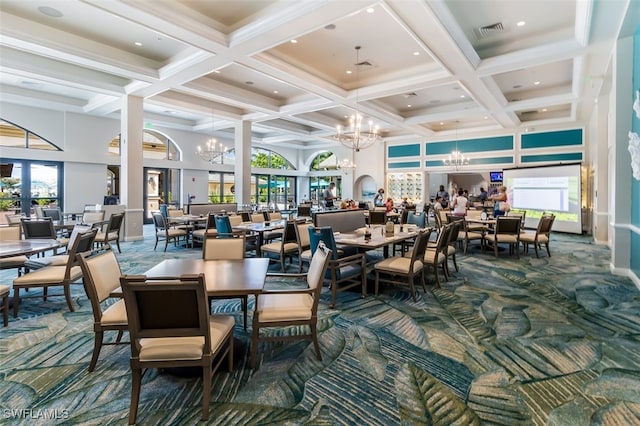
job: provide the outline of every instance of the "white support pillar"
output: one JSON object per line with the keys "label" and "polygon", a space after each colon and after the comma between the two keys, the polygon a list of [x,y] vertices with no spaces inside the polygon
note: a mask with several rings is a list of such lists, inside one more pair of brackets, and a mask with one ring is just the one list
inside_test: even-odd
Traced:
{"label": "white support pillar", "polygon": [[126,207],[125,223],[124,227],[125,233],[125,241],[143,240],[143,189],[142,185],[143,179],[143,114],[143,98],[135,96],[125,96],[123,100],[121,114],[121,142],[120,146],[121,158],[121,172],[120,187],[121,201]]}
{"label": "white support pillar", "polygon": [[236,153],[234,170],[235,176],[235,191],[236,201],[238,205],[247,204],[251,203],[251,121],[242,121],[236,124],[235,131],[235,153]]}

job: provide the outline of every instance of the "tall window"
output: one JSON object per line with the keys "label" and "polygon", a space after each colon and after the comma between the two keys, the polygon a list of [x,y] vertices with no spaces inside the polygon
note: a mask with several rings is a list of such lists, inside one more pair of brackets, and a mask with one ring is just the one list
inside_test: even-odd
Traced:
{"label": "tall window", "polygon": [[296,191],[296,177],[277,175],[252,174],[251,179],[251,203],[259,206],[283,210],[291,207],[295,204],[297,196]]}
{"label": "tall window", "polygon": [[29,215],[33,213],[31,209],[37,205],[57,205],[63,207],[62,191],[63,187],[62,183],[63,163],[58,162],[0,159],[5,177],[0,177],[0,205],[11,210]]}
{"label": "tall window", "polygon": [[331,152],[324,152],[317,155],[312,161],[310,166],[310,170],[317,171],[337,170],[338,161],[336,155]]}
{"label": "tall window", "polygon": [[236,201],[235,196],[235,176],[231,173],[210,172],[209,177],[208,202],[213,203],[232,203]]}
{"label": "tall window", "polygon": [[[284,157],[274,151],[262,148],[252,148],[251,153],[251,167],[285,170],[295,170],[296,168]],[[235,149],[231,149],[225,154],[223,163],[231,165],[235,164]]]}
{"label": "tall window", "polygon": [[[315,203],[317,203],[321,201],[323,191],[327,188],[331,182],[336,182],[335,195],[340,198],[342,191],[342,175],[338,173],[328,176],[312,176],[309,180],[309,188],[310,200]],[[327,151],[319,154],[311,161],[310,170],[315,171],[338,171],[338,161],[336,155],[332,152]]]}

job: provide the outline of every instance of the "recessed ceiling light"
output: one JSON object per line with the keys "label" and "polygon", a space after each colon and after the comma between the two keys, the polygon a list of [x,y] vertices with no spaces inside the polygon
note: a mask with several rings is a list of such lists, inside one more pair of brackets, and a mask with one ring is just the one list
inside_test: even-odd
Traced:
{"label": "recessed ceiling light", "polygon": [[420,52],[418,51],[414,51],[413,54],[415,56],[419,56],[420,54]]}
{"label": "recessed ceiling light", "polygon": [[352,74],[352,71],[351,70],[347,70],[346,73],[347,74]]}
{"label": "recessed ceiling light", "polygon": [[540,83],[540,81],[536,81],[535,80],[534,85],[539,85]]}
{"label": "recessed ceiling light", "polygon": [[369,8],[367,8],[366,11],[368,13],[374,13],[375,9],[371,7]]}
{"label": "recessed ceiling light", "polygon": [[463,94],[459,96],[461,97],[459,98],[465,98],[465,95]]}
{"label": "recessed ceiling light", "polygon": [[39,12],[47,16],[55,18],[59,18],[63,16],[63,13],[56,9],[52,7],[46,6],[41,6],[37,8]]}
{"label": "recessed ceiling light", "polygon": [[293,44],[297,44],[298,43],[297,39],[292,39],[290,42]]}
{"label": "recessed ceiling light", "polygon": [[142,44],[141,42],[134,42],[135,45],[139,47],[143,45]]}
{"label": "recessed ceiling light", "polygon": [[280,92],[278,90],[274,90],[273,92],[274,94],[278,94]]}
{"label": "recessed ceiling light", "polygon": [[444,122],[441,122],[438,124],[443,125],[444,125]]}
{"label": "recessed ceiling light", "polygon": [[525,25],[527,23],[524,21],[520,21],[515,24],[519,27],[521,27]]}
{"label": "recessed ceiling light", "polygon": [[484,116],[484,119],[487,120],[488,118],[488,116]]}
{"label": "recessed ceiling light", "polygon": [[410,104],[408,104],[407,107],[410,108],[413,106]]}
{"label": "recessed ceiling light", "polygon": [[547,110],[548,109],[544,108],[543,107],[542,112],[547,112]]}

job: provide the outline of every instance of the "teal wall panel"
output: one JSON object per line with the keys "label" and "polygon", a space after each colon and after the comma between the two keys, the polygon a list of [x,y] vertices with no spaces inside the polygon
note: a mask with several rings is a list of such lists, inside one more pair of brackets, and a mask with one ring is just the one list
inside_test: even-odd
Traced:
{"label": "teal wall panel", "polygon": [[521,148],[525,149],[554,147],[578,145],[582,145],[582,129],[572,129],[574,130],[569,130],[531,134],[523,134],[521,137]]}
{"label": "teal wall panel", "polygon": [[418,161],[408,161],[406,162],[388,163],[388,167],[389,169],[408,168],[416,168],[420,167],[420,162]]}
{"label": "teal wall panel", "polygon": [[391,158],[399,157],[418,156],[420,155],[420,144],[411,144],[409,145],[397,145],[388,147],[388,157]]}
{"label": "teal wall panel", "polygon": [[[632,83],[635,90],[640,90],[640,26],[638,26],[633,37],[633,58]],[[640,182],[632,177],[631,180],[631,218],[630,222],[637,227],[640,228]],[[632,122],[631,127],[633,132],[640,134],[640,120],[632,109],[628,112],[632,114]],[[636,259],[640,264],[640,249],[636,253]],[[636,276],[640,277],[637,270],[636,271]]]}
{"label": "teal wall panel", "polygon": [[582,161],[582,153],[565,153],[563,154],[556,154],[534,155],[524,155],[520,158],[522,163],[540,162],[550,162],[573,161]]}
{"label": "teal wall panel", "polygon": [[509,150],[514,150],[514,140],[512,135],[504,136],[484,138],[461,140],[455,141],[433,142],[425,144],[425,151],[427,155],[439,155],[448,154],[455,150],[457,142],[457,149],[463,153],[483,152]]}
{"label": "teal wall panel", "polygon": [[[502,156],[504,157],[482,158],[475,158],[471,159],[470,164],[471,166],[476,165],[505,164],[513,164],[514,160],[512,156]],[[426,167],[442,167],[443,165],[442,160],[430,160],[425,163]]]}
{"label": "teal wall panel", "polygon": [[631,246],[629,256],[630,254],[630,269],[634,272],[635,276],[640,278],[640,234],[635,233],[631,232]]}

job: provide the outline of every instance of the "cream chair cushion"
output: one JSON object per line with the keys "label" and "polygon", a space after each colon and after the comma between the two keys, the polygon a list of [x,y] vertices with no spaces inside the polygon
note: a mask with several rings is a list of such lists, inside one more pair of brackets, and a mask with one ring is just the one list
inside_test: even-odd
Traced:
{"label": "cream chair cushion", "polygon": [[128,323],[126,311],[126,307],[123,298],[107,308],[103,313],[100,321],[101,325],[105,326],[114,325],[125,325]]}
{"label": "cream chair cushion", "polygon": [[[42,286],[42,284],[61,282],[64,278],[66,271],[66,266],[48,266],[21,276],[14,279],[13,283],[22,286],[27,286],[31,285],[38,286]],[[82,278],[82,272],[80,266],[75,266],[71,268],[70,275],[70,281],[72,282]]]}
{"label": "cream chair cushion", "polygon": [[259,296],[257,310],[259,314],[260,322],[290,321],[310,319],[312,314],[313,298],[310,294],[265,294]]}
{"label": "cream chair cushion", "polygon": [[[204,345],[204,338],[200,336],[178,337],[146,338],[140,339],[139,343],[140,347],[139,356],[140,361],[168,361],[184,359],[185,360],[196,360],[202,358]],[[211,348],[213,353],[215,353],[234,326],[235,322],[233,317],[227,316],[210,316],[210,322]]]}
{"label": "cream chair cushion", "polygon": [[[275,242],[267,244],[261,246],[261,251],[264,252],[276,253],[280,253],[282,244],[281,242]],[[298,248],[297,243],[291,242],[285,243],[283,249],[285,253],[297,252]]]}
{"label": "cream chair cushion", "polygon": [[[375,264],[374,268],[377,270],[380,270],[393,273],[394,272],[407,274],[411,265],[411,257],[392,257],[383,260]],[[420,260],[415,260],[413,267],[413,271],[416,272],[421,270],[423,266],[423,262]]]}

